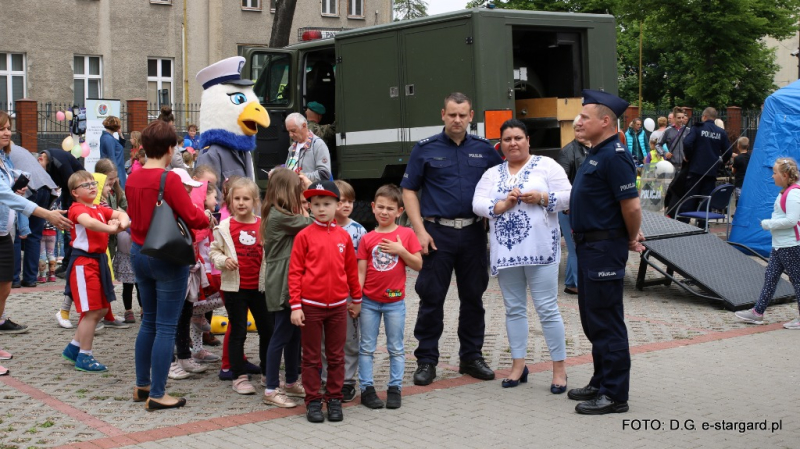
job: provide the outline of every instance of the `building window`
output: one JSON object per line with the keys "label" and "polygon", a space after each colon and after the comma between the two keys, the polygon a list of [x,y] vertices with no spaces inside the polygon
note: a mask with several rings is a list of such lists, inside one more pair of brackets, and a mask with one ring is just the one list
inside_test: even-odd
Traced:
{"label": "building window", "polygon": [[259,11],[262,9],[261,6],[261,0],[242,0],[242,9],[245,10]]}
{"label": "building window", "polygon": [[348,0],[348,17],[355,18],[364,18],[364,0]]}
{"label": "building window", "polygon": [[172,0],[150,0],[150,3],[159,4],[165,4],[170,5],[172,4]]}
{"label": "building window", "polygon": [[74,73],[74,104],[82,107],[87,98],[102,98],[102,57],[98,56],[74,56],[74,61],[73,65]]}
{"label": "building window", "polygon": [[147,96],[148,102],[160,106],[165,104],[170,105],[173,101],[173,63],[172,59],[162,58],[153,58],[148,60]]}
{"label": "building window", "polygon": [[17,99],[24,98],[26,94],[26,84],[25,55],[21,53],[0,53],[0,110],[9,111],[14,111],[14,103]]}
{"label": "building window", "polygon": [[338,0],[321,0],[321,14],[324,16],[338,16]]}
{"label": "building window", "polygon": [[277,4],[277,0],[270,0],[270,12],[274,13],[276,12]]}

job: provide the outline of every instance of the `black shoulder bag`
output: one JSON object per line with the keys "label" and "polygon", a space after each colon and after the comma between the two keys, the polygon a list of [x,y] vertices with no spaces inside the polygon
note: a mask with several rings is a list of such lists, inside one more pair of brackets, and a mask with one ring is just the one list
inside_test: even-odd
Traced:
{"label": "black shoulder bag", "polygon": [[166,179],[168,173],[166,170],[161,177],[159,193],[150,225],[141,253],[152,257],[171,262],[178,265],[192,265],[196,263],[195,255],[192,245],[192,238],[187,225],[180,217],[176,219],[172,209],[163,199]]}

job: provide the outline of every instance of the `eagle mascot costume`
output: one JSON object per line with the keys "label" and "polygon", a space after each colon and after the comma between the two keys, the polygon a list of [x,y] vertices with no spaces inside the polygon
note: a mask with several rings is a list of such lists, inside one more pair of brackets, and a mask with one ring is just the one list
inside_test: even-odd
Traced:
{"label": "eagle mascot costume", "polygon": [[255,180],[253,163],[251,153],[256,147],[256,136],[259,125],[267,128],[270,124],[269,115],[256,96],[252,87],[254,82],[248,79],[242,79],[241,72],[246,59],[237,56],[222,60],[199,71],[196,78],[204,89],[201,99],[199,123],[202,132],[200,137],[201,153],[197,161],[197,166],[206,165],[213,167],[219,175],[218,184],[220,190],[224,180],[233,176],[244,176]]}

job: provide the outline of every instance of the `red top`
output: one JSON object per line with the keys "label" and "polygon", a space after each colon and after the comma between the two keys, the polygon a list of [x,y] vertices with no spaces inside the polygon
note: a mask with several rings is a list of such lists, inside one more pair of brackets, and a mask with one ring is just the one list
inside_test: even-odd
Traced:
{"label": "red top", "polygon": [[78,223],[78,217],[85,214],[103,223],[107,223],[111,218],[114,210],[101,206],[88,206],[78,202],[74,202],[70,207],[68,211],[68,219],[72,221],[71,234],[72,237],[71,246],[89,253],[105,253],[108,246],[109,234],[102,232],[92,231],[87,229],[82,225]]}
{"label": "red top", "polygon": [[362,237],[357,256],[357,260],[367,260],[367,267],[363,295],[374,301],[385,303],[402,301],[405,296],[406,274],[406,263],[400,256],[382,252],[378,245],[385,239],[396,241],[399,236],[406,250],[413,254],[421,251],[421,246],[415,234],[410,228],[398,226],[396,230],[386,233],[379,232],[374,230]]}
{"label": "red top", "polygon": [[258,289],[260,269],[264,251],[261,243],[260,228],[260,218],[256,217],[256,223],[243,223],[239,222],[233,218],[230,219],[230,233],[233,240],[239,266],[239,289]]}
{"label": "red top", "polygon": [[[131,237],[133,242],[143,246],[152,219],[152,215],[157,201],[161,177],[164,170],[160,169],[142,169],[129,176],[126,182],[125,191],[128,202],[127,213],[131,219]],[[167,203],[177,215],[182,218],[191,229],[201,229],[209,226],[208,220],[203,210],[198,208],[193,204],[178,175],[173,173],[168,173],[166,181],[164,198]]]}
{"label": "red top", "polygon": [[349,234],[335,223],[322,223],[316,221],[298,233],[293,244],[290,260],[288,279],[291,309],[296,310],[304,306],[310,306],[326,308],[346,305],[348,296],[353,297],[353,303],[360,303],[362,294],[358,277],[358,267],[352,240]]}

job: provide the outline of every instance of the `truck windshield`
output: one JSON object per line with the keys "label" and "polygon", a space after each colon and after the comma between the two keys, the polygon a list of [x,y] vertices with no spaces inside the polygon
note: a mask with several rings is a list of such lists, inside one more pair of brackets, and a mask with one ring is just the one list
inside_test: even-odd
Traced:
{"label": "truck windshield", "polygon": [[258,96],[260,102],[265,105],[287,105],[290,101],[291,89],[288,85],[291,59],[289,54],[283,53],[272,53],[260,52],[253,55],[251,69],[252,78],[256,80],[254,87],[255,94]]}

